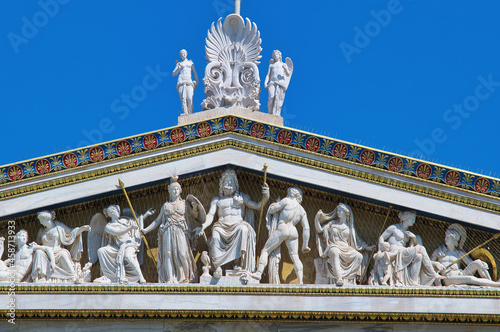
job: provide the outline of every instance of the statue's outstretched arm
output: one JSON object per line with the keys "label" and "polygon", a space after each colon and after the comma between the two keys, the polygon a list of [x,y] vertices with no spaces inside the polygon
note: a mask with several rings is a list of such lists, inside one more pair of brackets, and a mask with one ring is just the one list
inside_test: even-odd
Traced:
{"label": "statue's outstretched arm", "polygon": [[267,183],[264,183],[262,187],[263,200],[259,201],[260,202],[255,202],[251,200],[249,196],[245,194],[243,196],[245,205],[250,208],[256,210],[260,210],[262,206],[266,204],[269,199],[269,187]]}
{"label": "statue's outstretched arm", "polygon": [[108,223],[105,228],[105,232],[111,235],[112,236],[119,236],[125,234],[134,228],[134,226],[129,226],[122,228],[122,225],[112,225]]}
{"label": "statue's outstretched arm", "polygon": [[159,214],[155,220],[146,228],[141,231],[143,232],[141,233],[146,234],[153,230],[153,229],[157,228],[162,221],[164,212],[164,207],[162,207]]}

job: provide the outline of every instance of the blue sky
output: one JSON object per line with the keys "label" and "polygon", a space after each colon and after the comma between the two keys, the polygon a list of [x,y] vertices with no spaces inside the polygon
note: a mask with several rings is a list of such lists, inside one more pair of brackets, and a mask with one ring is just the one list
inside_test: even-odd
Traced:
{"label": "blue sky", "polygon": [[[272,51],[278,49],[293,60],[295,69],[286,95],[282,114],[288,126],[400,154],[418,156],[425,160],[500,178],[500,156],[498,152],[500,108],[500,2],[455,0],[289,1],[242,0],[242,15],[256,23],[261,33],[263,51],[260,70],[262,88]],[[56,0],[27,1],[3,0],[0,5],[0,106],[3,117],[1,165],[76,148],[88,144],[112,140],[176,125],[181,106],[175,87],[177,79],[171,76],[180,49],[186,48],[202,79],[205,67],[204,40],[211,23],[233,11],[234,0],[161,1],[157,0],[132,1]],[[157,72],[157,83],[143,99],[125,108],[124,98],[152,72]],[[195,111],[201,111],[200,104],[204,98],[203,86],[195,90]],[[267,89],[261,92],[261,110],[267,112]]]}

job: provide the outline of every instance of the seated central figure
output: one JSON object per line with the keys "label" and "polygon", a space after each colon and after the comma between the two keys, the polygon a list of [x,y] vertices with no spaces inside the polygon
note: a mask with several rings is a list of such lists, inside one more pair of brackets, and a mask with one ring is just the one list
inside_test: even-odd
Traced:
{"label": "seated central figure", "polygon": [[196,235],[200,236],[212,223],[216,214],[218,217],[212,228],[212,237],[209,242],[210,254],[213,264],[215,278],[220,278],[222,274],[221,266],[240,258],[241,269],[246,271],[253,272],[255,268],[255,257],[256,235],[253,225],[253,210],[260,210],[262,204],[265,204],[269,198],[269,190],[267,184],[263,185],[264,202],[257,203],[251,200],[247,194],[240,193],[237,176],[234,170],[226,170],[222,175],[220,180],[219,195],[213,198],[204,224],[196,229]]}

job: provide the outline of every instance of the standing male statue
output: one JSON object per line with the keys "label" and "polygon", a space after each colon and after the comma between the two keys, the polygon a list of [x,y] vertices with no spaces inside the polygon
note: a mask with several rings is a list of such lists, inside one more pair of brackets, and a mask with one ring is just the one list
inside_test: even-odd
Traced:
{"label": "standing male statue", "polygon": [[[287,197],[278,202],[271,204],[268,210],[268,228],[270,229],[270,235],[264,246],[260,257],[256,274],[260,278],[268,262],[268,256],[278,249],[284,241],[288,248],[291,260],[292,260],[299,284],[303,284],[303,265],[299,258],[298,251],[299,246],[298,233],[295,225],[300,222],[303,228],[303,235],[302,252],[307,254],[311,250],[308,246],[309,238],[309,225],[306,212],[301,205],[302,199],[302,192],[298,187],[293,187],[288,189]],[[270,274],[270,283],[276,283],[276,277],[279,282],[279,277]],[[271,231],[274,227],[274,231]]]}
{"label": "standing male statue", "polygon": [[205,229],[211,225],[217,213],[218,218],[212,228],[212,237],[209,242],[210,254],[214,267],[214,277],[219,279],[222,275],[222,270],[221,266],[225,264],[240,258],[240,269],[250,273],[254,271],[255,267],[255,257],[256,235],[253,225],[253,214],[251,210],[260,210],[262,204],[265,204],[269,198],[269,188],[266,183],[263,185],[262,192],[264,196],[264,201],[256,202],[252,201],[248,195],[239,192],[237,176],[234,170],[226,170],[222,175],[220,181],[219,195],[213,198],[211,202],[209,211],[206,217],[206,222],[196,229],[196,237],[202,235]]}
{"label": "standing male statue", "polygon": [[287,57],[285,63],[282,62],[282,56],[280,50],[273,50],[273,59],[271,59],[268,72],[265,79],[264,87],[268,89],[269,94],[268,101],[268,110],[269,114],[280,115],[285,95],[285,91],[287,90],[293,70],[293,61]]}
{"label": "standing male statue", "polygon": [[[193,100],[194,88],[198,85],[199,81],[197,73],[193,62],[187,59],[187,52],[184,48],[180,52],[181,63],[176,60],[176,66],[172,74],[174,76],[179,75],[176,87],[178,91],[182,106],[183,114],[189,114],[193,113]],[[192,76],[194,77],[194,81],[192,80]]]}

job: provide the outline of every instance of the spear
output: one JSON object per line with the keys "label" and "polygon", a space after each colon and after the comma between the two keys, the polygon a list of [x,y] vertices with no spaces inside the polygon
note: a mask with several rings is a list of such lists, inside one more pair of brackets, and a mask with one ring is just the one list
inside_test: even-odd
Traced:
{"label": "spear", "polygon": [[[265,202],[265,197],[262,198],[260,213],[259,222],[258,221],[257,231],[256,244],[258,243],[259,235],[260,235],[261,223],[263,213]],[[264,184],[266,183],[267,177],[267,168],[268,168],[267,164],[264,164]]]}
{"label": "spear", "polygon": [[[377,238],[377,242],[379,240],[381,235],[385,228],[386,223],[388,219],[390,212],[392,208],[392,205],[390,205],[385,219],[380,232]],[[363,282],[364,279],[374,254],[374,251],[372,250],[370,257],[366,266],[362,277],[359,282]]]}
{"label": "spear", "polygon": [[127,193],[125,187],[124,183],[119,179],[118,178],[120,188],[122,189],[124,193],[129,206],[131,210],[137,225],[139,229],[139,233],[140,233],[149,253],[150,253],[151,256],[156,268],[158,269],[156,260],[152,252],[146,239],[144,234],[140,231],[140,227],[138,219],[132,205]]}
{"label": "spear", "polygon": [[445,269],[447,269],[451,267],[453,265],[457,263],[470,254],[481,247],[485,245],[491,241],[500,237],[500,233],[496,233],[498,234],[493,235],[493,237],[481,244],[477,246],[476,247],[465,254],[463,255],[452,263],[445,267]]}

